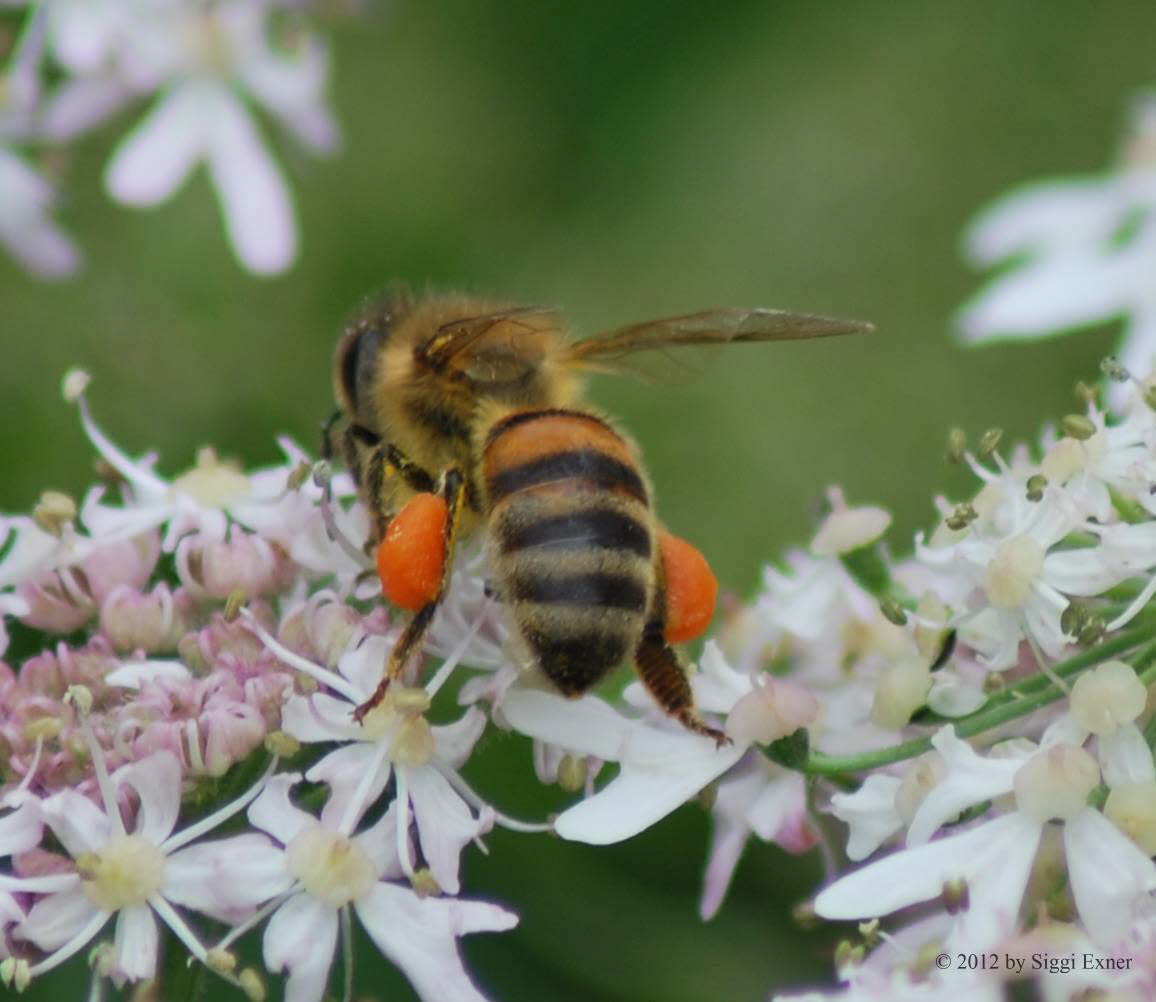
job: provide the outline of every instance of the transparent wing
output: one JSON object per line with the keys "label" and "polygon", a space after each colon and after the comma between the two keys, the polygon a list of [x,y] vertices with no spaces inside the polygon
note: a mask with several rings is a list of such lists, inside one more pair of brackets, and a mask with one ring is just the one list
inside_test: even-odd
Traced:
{"label": "transparent wing", "polygon": [[874,329],[870,323],[811,314],[795,313],[783,310],[722,308],[702,311],[630,325],[578,341],[569,347],[567,357],[575,363],[602,357],[611,360],[635,352],[680,346],[805,339],[869,332]]}
{"label": "transparent wing", "polygon": [[464,318],[442,325],[434,336],[421,347],[422,361],[435,372],[468,381],[481,387],[512,382],[525,377],[540,368],[552,341],[556,338],[560,323],[558,312],[550,307],[508,307],[491,313]]}

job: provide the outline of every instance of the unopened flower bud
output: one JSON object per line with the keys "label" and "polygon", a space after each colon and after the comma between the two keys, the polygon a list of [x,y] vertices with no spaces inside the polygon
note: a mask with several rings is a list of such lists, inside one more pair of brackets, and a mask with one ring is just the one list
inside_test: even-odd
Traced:
{"label": "unopened flower bud", "polygon": [[739,744],[768,744],[813,723],[818,716],[818,699],[808,688],[796,681],[762,676],[752,689],[734,704],[726,721],[726,734]]}
{"label": "unopened flower bud", "polygon": [[139,651],[148,654],[163,650],[172,650],[184,628],[168,584],[162,582],[145,595],[130,585],[120,585],[112,590],[101,605],[99,618],[101,630],[116,651],[126,654]]}
{"label": "unopened flower bud", "polygon": [[87,556],[79,565],[89,592],[98,607],[119,586],[128,585],[138,590],[145,588],[160,557],[161,543],[159,535],[155,532],[144,532],[130,539],[103,544]]}
{"label": "unopened flower bud", "polygon": [[1095,759],[1080,747],[1066,744],[1060,744],[1038,751],[1016,771],[1013,782],[1017,808],[1035,820],[1042,822],[1054,819],[1069,820],[1086,807],[1088,797],[1100,780],[1100,771]]}
{"label": "unopened flower bud", "polygon": [[283,549],[260,536],[233,528],[226,539],[218,540],[198,534],[187,536],[178,543],[176,554],[177,571],[183,584],[198,598],[226,599],[237,592],[243,592],[251,598],[279,593],[289,583],[292,565]]}
{"label": "unopened flower bud", "polygon": [[835,509],[826,518],[811,542],[810,551],[817,556],[836,556],[862,548],[878,540],[890,525],[892,520],[891,514],[882,508],[871,506]]}
{"label": "unopened flower bud", "polygon": [[87,581],[72,568],[67,568],[41,573],[20,583],[15,592],[25,605],[19,616],[21,622],[36,629],[58,634],[70,633],[87,623],[96,612],[96,603],[87,588]]}
{"label": "unopened flower bud", "polygon": [[875,725],[887,730],[897,730],[905,726],[917,710],[924,705],[932,683],[932,677],[926,660],[917,656],[909,656],[889,663],[882,671],[876,683],[870,719]]}
{"label": "unopened flower bud", "polygon": [[1096,433],[1096,426],[1092,420],[1085,415],[1077,414],[1068,414],[1061,419],[1061,427],[1066,435],[1081,441],[1089,439]]}
{"label": "unopened flower bud", "polygon": [[1122,726],[1136,720],[1145,709],[1147,690],[1132,667],[1123,661],[1110,660],[1091,669],[1076,679],[1070,694],[1070,711],[1076,722],[1087,731],[1099,735],[1113,734]]}
{"label": "unopened flower bud", "polygon": [[1112,787],[1103,809],[1104,814],[1108,818],[1141,848],[1147,856],[1156,856],[1156,782],[1125,783]]}

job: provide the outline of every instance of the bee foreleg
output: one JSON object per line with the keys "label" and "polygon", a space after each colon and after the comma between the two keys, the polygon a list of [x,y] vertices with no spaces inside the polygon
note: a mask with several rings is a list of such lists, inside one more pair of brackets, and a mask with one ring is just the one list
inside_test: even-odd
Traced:
{"label": "bee foreleg", "polygon": [[707,724],[695,709],[693,692],[685,670],[673,648],[665,642],[662,623],[650,623],[634,655],[635,668],[642,682],[662,709],[689,730],[713,738],[719,747],[731,742],[724,732]]}
{"label": "bee foreleg", "polygon": [[321,426],[321,448],[320,452],[321,458],[327,461],[332,461],[336,453],[334,442],[335,429],[344,416],[341,410],[337,408]]}
{"label": "bee foreleg", "polygon": [[356,708],[353,715],[356,721],[361,722],[367,713],[381,702],[393,681],[401,676],[412,657],[418,649],[448,588],[453,568],[453,557],[459,530],[466,487],[464,475],[458,469],[449,469],[442,478],[440,493],[446,503],[447,515],[442,539],[443,559],[441,575],[436,594],[417,610],[393,648],[383,676],[375,691],[367,701]]}

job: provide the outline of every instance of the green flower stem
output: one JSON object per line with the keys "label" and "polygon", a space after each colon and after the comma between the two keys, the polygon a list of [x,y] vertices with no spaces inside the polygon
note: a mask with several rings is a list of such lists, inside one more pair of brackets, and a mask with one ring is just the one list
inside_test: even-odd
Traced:
{"label": "green flower stem", "polygon": [[[1017,718],[1026,716],[1066,695],[1045,676],[1039,673],[1001,693],[979,711],[954,721],[955,732],[961,738],[976,736]],[[919,756],[932,747],[929,735],[884,748],[850,756],[829,756],[813,751],[801,770],[811,775],[835,775],[861,772]],[[1156,661],[1156,643],[1152,643],[1153,627],[1150,622],[1119,634],[1108,641],[1055,665],[1053,671],[1061,677],[1068,677],[1086,668],[1149,642],[1137,659],[1145,669],[1156,671],[1151,664]]]}

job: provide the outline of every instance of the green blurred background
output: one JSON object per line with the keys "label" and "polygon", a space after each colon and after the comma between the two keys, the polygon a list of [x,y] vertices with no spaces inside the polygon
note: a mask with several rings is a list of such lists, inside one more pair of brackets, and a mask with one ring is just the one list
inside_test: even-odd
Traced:
{"label": "green blurred background", "polygon": [[[162,209],[137,214],[108,203],[98,173],[132,114],[83,143],[69,167],[62,218],[86,247],[89,267],[76,281],[42,285],[0,259],[3,344],[0,510],[25,511],[46,486],[78,492],[91,480],[91,452],[58,390],[60,373],[78,363],[93,372],[92,403],[101,423],[130,452],[159,449],[163,472],[180,472],[205,442],[252,465],[277,459],[273,436],[286,431],[312,448],[319,420],[330,411],[329,360],[334,337],[358,299],[396,277],[565,307],[579,332],[710,305],[768,305],[870,318],[880,329],[871,338],[733,349],[698,380],[660,389],[613,379],[595,384],[592,396],[636,434],[647,455],[664,520],[706,550],[726,587],[746,596],[756,587],[763,562],[810,532],[824,487],[839,481],[851,497],[894,510],[897,549],[930,517],[933,492],[959,492],[966,481],[941,463],[946,428],[1002,426],[1017,439],[1074,407],[1073,381],[1092,377],[1112,331],[1039,344],[961,350],[949,340],[952,311],[979,286],[957,255],[961,228],[979,206],[1023,179],[1097,170],[1114,156],[1129,93],[1156,80],[1156,6],[1064,0],[845,1],[840,3],[681,0],[574,3],[395,0],[334,23],[334,103],[348,137],[341,157],[321,163],[284,151],[300,214],[304,254],[289,276],[268,282],[242,274],[227,252],[215,205],[203,176]],[[795,931],[785,913],[815,882],[818,867],[752,844],[721,916],[704,927],[695,912],[709,824],[703,811],[689,807],[629,844],[599,849],[496,831],[488,857],[467,853],[466,892],[501,899],[523,915],[517,932],[465,941],[477,977],[497,999],[595,999],[619,1002],[763,999],[770,989],[829,978],[829,937]],[[524,743],[509,739],[484,747],[473,782],[510,811],[540,815],[558,802],[535,788]],[[384,965],[361,964],[359,992],[404,999],[410,989]]]}

